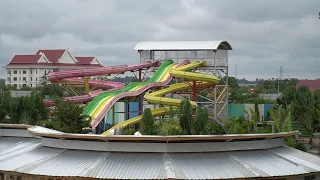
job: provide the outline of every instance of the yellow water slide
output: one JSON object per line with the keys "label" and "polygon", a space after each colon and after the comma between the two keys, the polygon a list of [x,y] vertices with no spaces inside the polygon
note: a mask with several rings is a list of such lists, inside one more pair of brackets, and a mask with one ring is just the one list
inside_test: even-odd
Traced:
{"label": "yellow water slide", "polygon": [[[206,61],[196,61],[189,64],[176,68],[172,68],[170,72],[171,76],[177,78],[189,80],[196,81],[197,87],[208,87],[218,84],[220,80],[217,76],[192,72],[186,72],[186,71],[197,68],[197,67],[206,66]],[[187,90],[192,88],[192,82],[184,82],[171,85],[167,88],[151,93],[145,93],[144,99],[148,102],[154,104],[158,104],[170,106],[177,108],[179,107],[182,100],[178,99],[163,97],[164,95],[172,93],[179,91]],[[103,135],[109,135],[112,129],[117,129],[121,127],[123,128],[139,123],[142,118],[142,115],[130,119],[120,123],[103,133]],[[169,113],[170,107],[166,107],[162,108],[156,109],[151,110],[153,117],[164,115],[166,115]],[[190,102],[193,108],[196,108],[197,103],[191,100]]]}

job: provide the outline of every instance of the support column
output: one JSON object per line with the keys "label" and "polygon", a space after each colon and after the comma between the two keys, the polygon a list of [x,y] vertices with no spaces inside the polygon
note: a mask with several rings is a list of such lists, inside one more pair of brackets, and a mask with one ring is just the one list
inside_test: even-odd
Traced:
{"label": "support column", "polygon": [[197,91],[196,82],[196,81],[193,81],[192,92],[192,101],[195,101],[196,103],[197,99],[196,89]]}
{"label": "support column", "polygon": [[115,124],[115,105],[113,105],[112,110],[112,128]]}
{"label": "support column", "polygon": [[87,75],[84,80],[85,88],[85,94],[88,95],[89,93],[89,78]]}
{"label": "support column", "polygon": [[[141,115],[142,113],[142,111],[143,99],[141,95],[137,97],[138,99],[138,115]],[[139,77],[138,81],[141,82],[142,80],[142,69],[139,69]]]}
{"label": "support column", "polygon": [[127,110],[128,114],[127,115],[127,119],[130,119],[130,101],[128,99],[127,104]]}

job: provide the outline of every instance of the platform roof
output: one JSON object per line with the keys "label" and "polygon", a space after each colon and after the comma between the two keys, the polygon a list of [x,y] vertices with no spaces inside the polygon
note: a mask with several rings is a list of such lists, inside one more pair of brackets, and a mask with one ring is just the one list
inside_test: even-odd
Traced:
{"label": "platform roof", "polygon": [[[39,127],[33,127],[25,125],[6,125],[0,124],[0,173],[11,174],[32,175],[53,178],[61,178],[102,179],[245,179],[250,178],[257,179],[273,177],[285,178],[289,176],[320,174],[320,158],[314,155],[303,152],[283,145],[284,137],[296,134],[298,132],[254,135],[237,135],[203,136],[169,137],[165,140],[183,141],[192,138],[219,140],[226,140],[222,142],[213,142],[217,144],[222,143],[224,147],[217,151],[190,151],[191,147],[187,152],[173,151],[172,147],[163,152],[158,151],[152,152],[133,151],[132,149],[137,149],[144,144],[151,146],[156,138],[161,140],[155,144],[175,145],[175,142],[162,142],[162,138],[157,136],[153,137],[147,136],[145,142],[136,142],[143,140],[139,137],[120,140],[121,136],[116,136],[102,139],[95,137],[98,135],[75,135],[54,131]],[[184,143],[203,149],[209,143],[191,142]],[[247,142],[246,146],[252,146],[244,149],[240,144],[244,144]],[[234,139],[246,141],[242,142],[237,141],[233,142]],[[183,146],[183,142],[179,142],[178,146]],[[261,143],[267,145],[261,149]],[[126,151],[119,151],[121,146]],[[99,150],[98,145],[105,147]],[[270,145],[282,141],[275,146]]]}
{"label": "platform roof", "polygon": [[24,174],[57,177],[79,177],[84,178],[119,179],[234,179],[253,178],[284,177],[296,175],[303,175],[317,173],[320,171],[320,158],[315,156],[286,146],[262,150],[231,151],[219,152],[189,153],[149,153],[89,151],[46,147],[41,144],[41,139],[34,138],[2,137],[0,140],[0,145],[4,145],[0,150],[0,172],[4,173],[8,173],[12,172]]}
{"label": "platform roof", "polygon": [[187,50],[212,50],[223,49],[232,50],[232,48],[230,44],[226,41],[220,40],[222,41],[156,41],[151,41],[139,42],[134,49],[137,50],[155,50],[162,51]]}

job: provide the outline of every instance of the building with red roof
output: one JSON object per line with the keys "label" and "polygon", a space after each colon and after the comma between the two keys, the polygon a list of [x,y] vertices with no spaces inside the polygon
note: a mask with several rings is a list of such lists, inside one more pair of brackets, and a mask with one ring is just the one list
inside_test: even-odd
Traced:
{"label": "building with red roof", "polygon": [[320,81],[319,79],[317,80],[299,80],[297,84],[296,85],[297,90],[299,87],[304,86],[308,87],[308,89],[312,92],[314,92],[316,90],[320,90]]}
{"label": "building with red roof", "polygon": [[102,66],[96,57],[74,57],[68,49],[49,49],[44,50],[38,50],[35,54],[29,55],[15,55],[10,61],[4,68],[6,69],[6,77],[5,81],[6,85],[11,85],[20,88],[24,86],[35,87],[42,83],[44,80],[44,76],[51,72],[55,71],[73,69],[78,69],[91,68],[102,67]]}

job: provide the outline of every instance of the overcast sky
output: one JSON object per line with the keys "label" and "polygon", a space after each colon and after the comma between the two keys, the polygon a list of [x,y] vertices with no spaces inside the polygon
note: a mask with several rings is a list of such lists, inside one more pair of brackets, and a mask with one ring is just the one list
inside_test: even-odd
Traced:
{"label": "overcast sky", "polygon": [[[249,79],[279,77],[280,66],[284,66],[284,77],[293,77],[315,79],[320,77],[320,21],[319,17],[320,1],[316,0],[242,0],[234,1],[188,0],[184,1],[172,0],[145,1],[137,0],[115,0],[111,1],[103,0],[0,0],[0,66],[6,65],[14,54],[34,54],[38,49],[59,48],[68,48],[73,55],[96,56],[103,65],[127,64],[139,62],[137,51],[133,49],[138,42],[143,41],[198,40],[227,40],[233,48],[229,53],[229,75],[234,77],[236,63],[238,68],[238,78],[244,78]],[[4,78],[4,68],[0,72],[0,77]]]}

